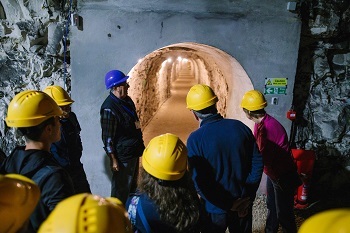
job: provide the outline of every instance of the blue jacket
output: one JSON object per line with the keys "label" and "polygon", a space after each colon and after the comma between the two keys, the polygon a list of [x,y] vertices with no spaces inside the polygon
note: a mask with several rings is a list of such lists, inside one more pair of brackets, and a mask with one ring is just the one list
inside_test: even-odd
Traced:
{"label": "blue jacket", "polygon": [[214,114],[204,119],[201,123],[200,128],[191,133],[187,141],[188,153],[190,170],[192,171],[192,178],[195,184],[197,191],[205,202],[206,212],[219,214],[228,212],[237,198],[244,197],[250,197],[253,202],[261,179],[263,168],[263,162],[253,135],[250,129],[240,121],[231,119],[225,119],[219,114]]}
{"label": "blue jacket", "polygon": [[176,233],[175,228],[161,220],[158,212],[158,208],[154,202],[150,200],[148,196],[144,194],[139,194],[141,195],[136,194],[129,197],[126,203],[126,208],[128,212],[133,228],[133,232],[142,233],[148,233],[141,219],[139,210],[137,212],[137,205],[141,205],[142,211],[143,209],[144,216],[152,232],[153,233],[157,233],[157,232],[161,233],[165,232],[170,233]]}
{"label": "blue jacket", "polygon": [[41,197],[36,208],[30,217],[29,232],[37,232],[40,225],[44,221],[59,202],[75,193],[74,192],[71,179],[66,171],[54,159],[51,153],[45,151],[30,149],[32,150],[24,150],[24,147],[17,147],[5,160],[0,168],[0,173],[3,174],[13,173],[20,174],[32,179],[39,187],[41,191]]}
{"label": "blue jacket", "polygon": [[[159,209],[155,202],[149,198],[146,194],[142,193],[138,193],[136,194],[130,195],[126,203],[126,208],[128,212],[129,217],[133,227],[133,232],[138,233],[180,233],[173,226],[166,222],[160,219]],[[195,226],[189,227],[189,229],[182,232],[183,233],[196,233],[200,232],[199,229],[199,222]],[[146,221],[150,229],[147,232],[147,227],[145,227],[144,221]],[[142,211],[139,209],[142,208]]]}

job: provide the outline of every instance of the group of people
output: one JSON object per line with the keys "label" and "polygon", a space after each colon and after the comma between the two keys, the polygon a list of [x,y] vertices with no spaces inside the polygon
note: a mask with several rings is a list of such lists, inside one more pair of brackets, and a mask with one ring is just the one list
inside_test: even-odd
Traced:
{"label": "group of people", "polygon": [[41,191],[41,197],[36,206],[35,211],[31,214],[29,223],[27,227],[27,232],[37,232],[41,224],[48,216],[58,203],[66,198],[79,193],[91,193],[90,187],[82,164],[80,160],[83,151],[80,135],[80,126],[76,116],[71,110],[71,105],[74,101],[69,96],[67,92],[60,86],[49,86],[42,91],[28,90],[21,92],[14,97],[9,105],[6,120],[7,126],[17,128],[19,133],[25,138],[25,145],[16,147],[1,163],[0,174],[19,174],[31,179],[38,185]]}
{"label": "group of people", "polygon": [[[82,149],[79,124],[75,115],[70,108],[73,101],[65,90],[58,86],[50,86],[43,91],[24,91],[16,95],[9,104],[6,122],[9,127],[16,127],[26,139],[26,146],[18,147],[1,163],[0,174],[16,173],[32,179],[42,192],[26,228],[28,232],[48,232],[53,229],[61,229],[53,232],[87,232],[89,228],[97,232],[216,232],[252,232],[252,205],[264,171],[267,176],[267,203],[268,213],[265,232],[277,232],[280,225],[285,232],[296,233],[297,228],[293,211],[294,191],[301,183],[288,146],[288,139],[285,129],[277,120],[264,111],[267,103],[262,93],[256,90],[249,91],[242,97],[241,106],[248,119],[255,122],[254,132],[239,120],[225,119],[218,112],[216,105],[218,98],[211,87],[201,84],[194,85],[189,91],[186,98],[187,107],[199,122],[199,128],[190,134],[186,145],[174,134],[166,133],[153,138],[145,148],[140,125],[134,102],[128,95],[128,76],[118,70],[112,70],[105,75],[106,89],[110,89],[110,93],[101,106],[100,118],[104,148],[109,159],[112,173],[111,197],[105,198],[92,195],[80,160]],[[142,167],[138,167],[140,156]]]}
{"label": "group of people", "polygon": [[[218,99],[214,92],[209,86],[200,84],[193,86],[189,91],[186,98],[187,106],[200,123],[199,129],[191,133],[185,146],[176,135],[165,134],[155,138],[144,149],[140,124],[134,103],[128,95],[128,76],[118,70],[112,70],[105,75],[105,87],[110,90],[110,94],[103,103],[100,110],[101,118],[102,138],[105,150],[110,160],[111,169],[113,173],[111,195],[120,199],[127,208],[134,230],[140,232],[225,232],[228,227],[230,232],[252,232],[252,206],[261,178],[263,170],[270,176],[268,184],[271,193],[268,200],[269,215],[265,232],[277,232],[279,224],[288,232],[297,232],[293,211],[294,191],[300,181],[288,147],[288,136],[281,124],[263,111],[267,104],[263,95],[255,90],[245,93],[241,106],[249,118],[257,124],[254,135],[246,125],[237,120],[223,118],[218,112],[216,106]],[[137,178],[139,169],[138,164],[142,155],[141,176]],[[291,177],[294,181],[290,182]]]}

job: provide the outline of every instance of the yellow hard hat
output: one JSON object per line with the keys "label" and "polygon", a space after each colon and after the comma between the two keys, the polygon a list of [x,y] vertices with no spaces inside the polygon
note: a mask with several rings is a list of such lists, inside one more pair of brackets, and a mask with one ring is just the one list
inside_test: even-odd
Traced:
{"label": "yellow hard hat", "polygon": [[59,106],[64,106],[72,104],[74,102],[66,91],[60,86],[55,85],[53,86],[49,86],[44,89],[44,92],[48,94],[51,98],[53,98],[58,105]]}
{"label": "yellow hard hat", "polygon": [[0,233],[13,233],[18,231],[29,218],[31,214],[34,210],[40,198],[40,190],[38,186],[30,179],[24,176],[17,174],[8,174],[6,175],[0,175],[0,217],[1,221],[0,228]]}
{"label": "yellow hard hat", "polygon": [[25,91],[21,92],[14,97],[9,104],[7,116],[5,120],[9,127],[30,127],[38,125],[48,119],[54,116],[62,116],[63,112],[59,106],[55,102],[52,98],[45,93],[40,91],[30,90]]}
{"label": "yellow hard hat", "polygon": [[186,98],[187,108],[193,110],[197,111],[202,110],[208,107],[214,105],[217,101],[218,103],[218,99],[217,97],[213,91],[209,86],[202,84],[197,84],[193,86],[192,86],[188,93]]}
{"label": "yellow hard hat", "polygon": [[77,194],[62,201],[58,204],[49,216],[42,224],[39,229],[38,233],[113,233],[132,233],[132,227],[125,208],[113,199],[109,199],[87,193]]}
{"label": "yellow hard hat", "polygon": [[327,210],[316,214],[312,216],[305,220],[305,221],[301,226],[298,233],[350,233],[350,208],[343,208],[339,209]]}
{"label": "yellow hard hat", "polygon": [[106,199],[112,203],[113,203],[120,206],[124,206],[124,203],[123,205],[122,201],[115,197],[106,197]]}
{"label": "yellow hard hat", "polygon": [[173,134],[168,133],[156,137],[151,140],[148,145],[144,151],[142,158],[142,165],[145,170],[151,175],[162,180],[167,180],[171,181],[178,180],[182,178],[187,168],[187,149],[183,142],[179,138],[179,137]]}
{"label": "yellow hard hat", "polygon": [[241,103],[241,108],[244,108],[250,111],[256,111],[265,108],[267,105],[266,99],[262,93],[256,90],[251,90],[247,92],[246,92],[243,97]]}

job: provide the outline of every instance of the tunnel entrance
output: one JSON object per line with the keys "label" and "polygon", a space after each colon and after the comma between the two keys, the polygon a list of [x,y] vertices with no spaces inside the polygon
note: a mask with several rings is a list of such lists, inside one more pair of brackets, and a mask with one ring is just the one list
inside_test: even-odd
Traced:
{"label": "tunnel entrance", "polygon": [[219,99],[217,104],[219,112],[225,117],[239,119],[252,128],[252,123],[247,120],[243,112],[239,106],[240,100],[246,90],[254,89],[250,79],[241,65],[232,56],[217,48],[202,44],[189,42],[170,45],[156,50],[142,58],[129,72],[130,80],[130,85],[129,94],[135,102],[143,129],[145,142],[147,144],[150,139],[162,133],[176,133],[185,143],[190,132],[197,128],[198,124],[186,107],[185,98],[191,86],[198,83],[206,84],[212,87]]}
{"label": "tunnel entrance", "polygon": [[190,65],[185,63],[183,67],[180,67],[179,71],[178,76],[171,84],[170,93],[170,97],[163,103],[149,122],[146,126],[143,131],[143,137],[146,144],[154,137],[166,133],[171,133],[175,134],[180,137],[180,138],[185,144],[188,137],[191,132],[198,128],[198,122],[194,118],[192,114],[186,107],[186,96],[188,91],[191,87],[197,83],[190,67]]}

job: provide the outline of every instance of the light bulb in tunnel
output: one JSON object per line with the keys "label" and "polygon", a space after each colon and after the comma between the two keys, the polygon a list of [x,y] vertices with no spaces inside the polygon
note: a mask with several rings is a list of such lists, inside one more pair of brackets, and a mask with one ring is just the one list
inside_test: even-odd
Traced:
{"label": "light bulb in tunnel", "polygon": [[168,57],[167,62],[171,63],[173,61],[171,60],[173,59],[169,58]]}
{"label": "light bulb in tunnel", "polygon": [[163,61],[161,65],[162,67],[165,66],[166,66],[167,60],[166,60],[164,61]]}
{"label": "light bulb in tunnel", "polygon": [[183,61],[184,62],[186,62],[184,63],[188,62],[188,59],[184,58]]}
{"label": "light bulb in tunnel", "polygon": [[183,58],[179,56],[177,59],[179,61],[183,60],[181,59]]}

